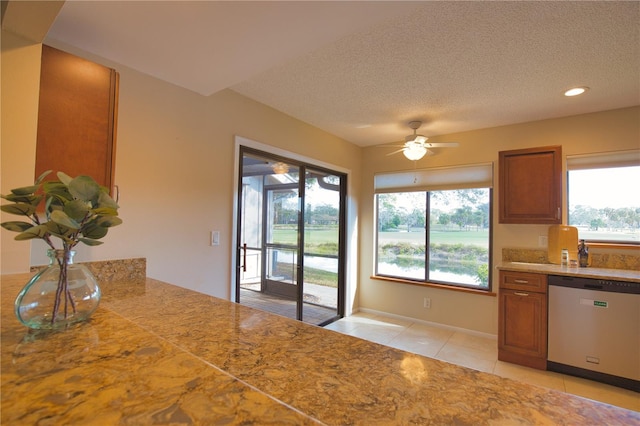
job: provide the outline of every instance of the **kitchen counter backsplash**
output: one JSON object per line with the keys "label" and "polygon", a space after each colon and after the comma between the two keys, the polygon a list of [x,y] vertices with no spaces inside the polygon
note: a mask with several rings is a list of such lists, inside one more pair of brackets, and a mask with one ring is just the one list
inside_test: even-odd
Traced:
{"label": "kitchen counter backsplash", "polygon": [[502,248],[502,261],[507,262],[518,262],[535,263],[544,264],[549,263],[548,257],[547,250],[528,249],[508,248]]}
{"label": "kitchen counter backsplash", "polygon": [[[640,271],[640,255],[636,254],[622,254],[616,253],[612,254],[595,252],[589,254],[590,260],[590,267],[596,268],[617,269]],[[546,264],[549,263],[548,257],[546,249],[530,249],[508,248],[503,248],[502,253],[502,261],[507,262],[520,262]]]}
{"label": "kitchen counter backsplash", "polygon": [[[110,282],[125,282],[141,284],[143,287],[146,282],[146,258],[134,258],[130,259],[124,259],[84,262],[79,262],[88,267],[95,277],[99,285],[103,285]],[[45,265],[41,266],[31,266],[31,273],[34,273],[47,266]]]}

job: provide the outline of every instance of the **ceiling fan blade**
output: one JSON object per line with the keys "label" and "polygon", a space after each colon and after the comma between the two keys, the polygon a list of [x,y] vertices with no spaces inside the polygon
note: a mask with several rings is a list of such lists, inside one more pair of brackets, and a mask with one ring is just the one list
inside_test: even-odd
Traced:
{"label": "ceiling fan blade", "polygon": [[401,148],[401,149],[394,151],[390,153],[386,154],[388,156],[396,154],[404,151],[405,149],[406,148]]}
{"label": "ceiling fan blade", "polygon": [[427,142],[426,144],[425,142],[425,146],[430,148],[443,147],[457,147],[460,145],[456,142],[451,142],[435,143],[431,143]]}

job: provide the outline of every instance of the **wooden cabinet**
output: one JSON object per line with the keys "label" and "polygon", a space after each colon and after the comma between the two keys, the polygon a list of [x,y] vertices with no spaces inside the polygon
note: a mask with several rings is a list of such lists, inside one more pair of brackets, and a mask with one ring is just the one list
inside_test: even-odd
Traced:
{"label": "wooden cabinet", "polygon": [[544,147],[504,151],[499,152],[499,222],[515,224],[562,224],[562,157],[561,146]]}
{"label": "wooden cabinet", "polygon": [[539,369],[546,370],[547,360],[547,276],[543,274],[504,271],[500,271],[498,350],[498,359],[504,361]]}
{"label": "wooden cabinet", "polygon": [[[100,184],[112,190],[115,164],[115,142],[118,89],[118,73],[114,70],[48,46],[42,45],[42,56],[36,150],[36,177],[46,170],[62,171],[73,177],[82,174],[91,176]],[[55,175],[50,175],[50,179],[56,179]]]}

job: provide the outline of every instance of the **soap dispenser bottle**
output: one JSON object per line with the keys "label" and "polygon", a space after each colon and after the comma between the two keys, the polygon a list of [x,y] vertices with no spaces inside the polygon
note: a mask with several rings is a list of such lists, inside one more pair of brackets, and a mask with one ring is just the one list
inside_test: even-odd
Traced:
{"label": "soap dispenser bottle", "polygon": [[582,267],[587,267],[588,265],[588,248],[585,244],[585,240],[581,239],[579,242],[578,248],[579,266]]}

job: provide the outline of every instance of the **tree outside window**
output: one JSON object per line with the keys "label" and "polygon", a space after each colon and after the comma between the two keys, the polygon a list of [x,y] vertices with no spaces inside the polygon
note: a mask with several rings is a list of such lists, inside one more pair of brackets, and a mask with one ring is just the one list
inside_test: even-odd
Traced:
{"label": "tree outside window", "polygon": [[433,191],[382,193],[377,195],[377,215],[378,219],[376,275],[489,290],[490,252],[491,192],[489,188],[464,189]]}

